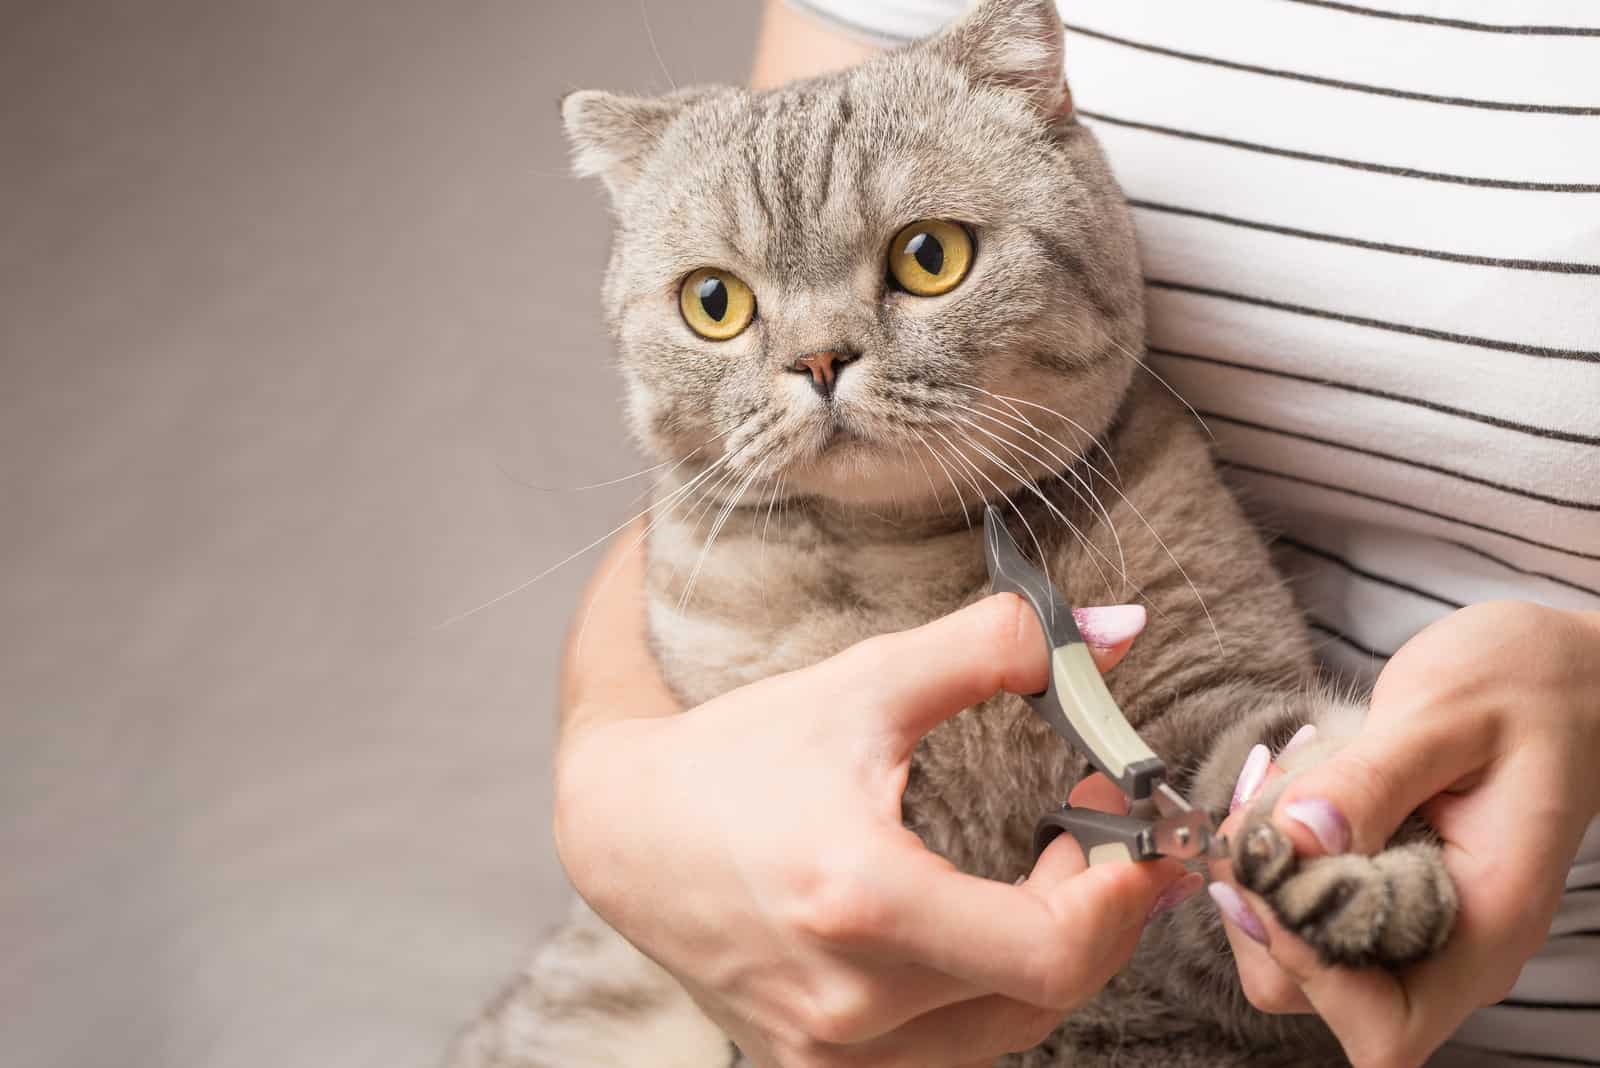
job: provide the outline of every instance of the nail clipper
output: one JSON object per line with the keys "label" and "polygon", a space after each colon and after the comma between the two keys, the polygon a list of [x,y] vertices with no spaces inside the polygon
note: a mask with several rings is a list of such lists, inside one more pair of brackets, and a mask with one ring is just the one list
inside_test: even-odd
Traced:
{"label": "nail clipper", "polygon": [[1070,605],[1042,571],[1026,560],[995,508],[987,505],[984,520],[985,556],[993,593],[1011,592],[1021,596],[1037,615],[1050,649],[1050,672],[1046,690],[1023,698],[1039,717],[1119,788],[1132,804],[1130,815],[1111,814],[1065,804],[1036,823],[1033,845],[1036,858],[1060,834],[1070,835],[1081,846],[1090,865],[1117,860],[1143,861],[1165,856],[1185,860],[1213,859],[1227,856],[1226,837],[1216,834],[1210,816],[1190,805],[1167,781],[1166,765],[1137,734],[1109,692],[1077,626]]}

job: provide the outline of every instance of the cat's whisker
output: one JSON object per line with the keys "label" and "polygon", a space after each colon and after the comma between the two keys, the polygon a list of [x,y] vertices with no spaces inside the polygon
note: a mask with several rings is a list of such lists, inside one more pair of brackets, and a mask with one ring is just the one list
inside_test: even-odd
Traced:
{"label": "cat's whisker", "polygon": [[721,489],[735,481],[739,474],[738,467],[732,461],[741,454],[750,443],[743,445],[724,455],[729,465],[717,479],[702,486],[697,495],[697,501],[683,517],[683,522],[687,525],[698,522],[699,517],[707,508],[721,503],[716,497]]}
{"label": "cat's whisker", "polygon": [[765,555],[774,509],[780,493],[786,482],[786,475],[781,475],[772,483],[772,492],[767,506],[761,539],[761,566],[764,574],[765,570]]}
{"label": "cat's whisker", "polygon": [[[943,457],[955,465],[955,470],[972,489],[979,503],[986,501],[989,497],[967,471],[973,467],[971,460],[958,450],[948,437],[937,428],[930,426],[929,430],[941,439],[950,451]],[[960,490],[952,477],[952,484],[959,496]],[[968,521],[969,529],[971,526],[970,515]],[[965,504],[962,511],[966,514]]]}
{"label": "cat's whisker", "polygon": [[[1050,573],[1049,559],[1037,535],[1020,506],[1008,495],[1004,494],[1000,487],[978,466],[963,455],[971,468],[1000,494],[1000,499],[1009,505],[1022,523],[1034,546],[1035,552],[1046,581],[1053,584],[1053,580]],[[1007,470],[1006,466],[979,444],[965,435],[959,435],[968,443],[1003,469]],[[1052,624],[1054,621],[1053,616],[1054,602],[1052,602]]]}
{"label": "cat's whisker", "polygon": [[[979,431],[1002,445],[1015,457],[1018,451],[1041,467],[1049,470],[1052,478],[1060,481],[1077,499],[1099,515],[1113,538],[1118,556],[1118,568],[1124,580],[1128,580],[1125,552],[1120,535],[1108,510],[1093,492],[1089,483],[1074,470],[1081,458],[1074,456],[1072,460],[1065,460],[1044,445],[1022,431],[1028,442],[1035,445],[1049,456],[1049,461],[1029,449],[968,420],[964,420],[971,429]],[[985,412],[974,410],[973,415],[988,419],[1009,430],[1016,428]],[[1081,491],[1066,479],[1069,474],[1085,488]]]}
{"label": "cat's whisker", "polygon": [[[903,455],[914,457],[924,474],[941,517],[944,513],[944,508],[942,491],[936,485],[931,477],[931,473],[928,468],[920,453],[913,449],[908,449],[904,443],[896,441],[898,446]],[[919,437],[917,444],[926,449],[925,444]]]}
{"label": "cat's whisker", "polygon": [[[1155,540],[1190,588],[1207,619],[1220,650],[1222,645],[1219,632],[1205,599],[1173,552],[1142,511],[1113,479],[1100,472],[1093,465],[1089,465],[1089,470],[1100,478],[1134,514]],[[1073,422],[1060,413],[1041,405],[1019,398],[1002,398],[1016,401],[1049,413],[1069,422]],[[1152,603],[1152,607],[1161,615],[1166,615],[1160,607]],[[1110,452],[1102,447],[1102,451],[1110,460]],[[995,395],[999,400],[1003,395]]]}
{"label": "cat's whisker", "polygon": [[636,503],[640,500],[651,495],[660,482],[673,474],[684,463],[705,450],[709,446],[715,444],[742,427],[744,423],[737,423],[712,435],[702,444],[694,449],[633,498],[631,503]]}
{"label": "cat's whisker", "polygon": [[971,515],[962,496],[960,488],[951,472],[935,448],[924,439],[919,437],[919,442],[927,449],[929,456],[941,470],[944,474],[951,487],[957,503],[962,513],[968,529],[972,529]]}
{"label": "cat's whisker", "polygon": [[[1065,525],[1077,541],[1087,550],[1108,564],[1112,562],[1055,503],[1049,500],[1038,487],[1035,481],[1024,472],[1011,466],[968,436],[963,435],[964,439],[999,468],[1019,483],[1021,488],[1032,493]],[[1091,559],[1108,589],[1115,589],[1097,560]],[[971,463],[970,458],[962,457]]]}
{"label": "cat's whisker", "polygon": [[[1119,556],[1119,570],[1125,586],[1147,603],[1150,609],[1163,619],[1170,618],[1170,614],[1156,601],[1148,596],[1142,586],[1132,578],[1126,567],[1120,536],[1110,518],[1109,513],[1097,497],[1092,497],[1094,503],[1091,507],[1098,506],[1106,524],[1115,542]],[[1086,538],[1075,528],[1071,528],[1082,544],[1088,545]],[[1084,498],[1068,483],[1067,487],[1080,501]],[[1047,467],[1040,458],[1030,453],[1036,462]],[[1030,442],[1044,448],[1042,444],[1030,438]],[[1110,559],[1101,554],[1101,559],[1110,564]],[[1054,452],[1049,453],[1054,458]],[[984,428],[973,427],[980,430]]]}
{"label": "cat's whisker", "polygon": [[[709,482],[710,477],[732,459],[731,454],[725,453],[683,484],[647,506],[624,523],[572,556],[554,566],[551,571],[555,570],[649,513],[657,512],[625,551],[624,555],[635,550],[656,526],[671,515],[673,511],[693,494],[701,492],[709,485],[721,481],[723,475]],[[574,659],[581,661],[584,641],[595,598],[604,591],[617,569],[615,565],[598,583],[581,620],[574,644]],[[633,501],[654,492],[663,480],[707,447],[702,444],[672,465],[670,469]],[[719,441],[745,424],[739,423],[718,432],[709,438],[706,445]],[[539,580],[540,575],[529,581],[528,586]],[[473,611],[489,607],[490,602]],[[513,589],[506,596],[521,591]]]}
{"label": "cat's whisker", "polygon": [[[1045,436],[1074,456],[1086,456],[1099,441],[1083,424],[1062,414],[1054,409],[1017,397],[1006,397],[1005,393],[996,393],[992,390],[987,390],[981,385],[974,385],[969,382],[957,382],[965,389],[973,390],[992,400],[1000,401],[1015,416],[1036,433]],[[1086,445],[1080,448],[1075,444],[1067,443],[1038,425],[1018,408],[1019,403],[1035,408],[1062,422],[1083,435]],[[1109,461],[1118,478],[1122,478],[1122,472],[1117,472],[1117,460],[1113,459]],[[992,403],[986,406],[1000,412]]]}
{"label": "cat's whisker", "polygon": [[[1167,543],[1142,511],[1117,483],[1090,465],[1090,471],[1097,473],[1111,491],[1129,508],[1144,527],[1151,535],[1179,573],[1194,595],[1205,616],[1220,651],[1222,647],[1222,641],[1213,616],[1203,595]],[[1160,608],[1152,603],[1158,614],[1166,615]]]}
{"label": "cat's whisker", "polygon": [[1042,429],[1035,427],[1039,432],[1075,454],[1080,454],[1086,457],[1097,447],[1106,458],[1116,479],[1121,481],[1122,475],[1113,455],[1098,437],[1081,424],[1067,415],[1045,405],[1014,396],[990,393],[990,396],[999,401],[1025,421],[1033,425],[1015,406],[1020,404],[1047,414],[1069,426],[1084,436],[1087,446],[1080,450],[1061,441]]}
{"label": "cat's whisker", "polygon": [[511,473],[500,461],[496,460],[496,467],[507,480],[525,489],[543,493],[556,492],[580,492],[613,486],[645,476],[669,466],[675,467],[694,455],[694,452],[677,461],[667,460],[632,473],[601,481],[575,486],[545,486],[528,482]]}
{"label": "cat's whisker", "polygon": [[[673,491],[653,506],[661,509],[645,526],[624,552],[624,556],[638,549],[656,526],[671,515],[674,509],[687,498],[687,492],[694,487],[692,482]],[[620,561],[603,576],[589,599],[574,642],[574,661],[581,664],[588,624],[591,617],[595,603],[621,565]],[[704,472],[702,476],[729,460],[729,456],[725,455]]]}
{"label": "cat's whisker", "polygon": [[678,611],[680,615],[684,613],[691,598],[694,587],[712,546],[726,523],[751,485],[764,474],[767,462],[763,460],[756,464],[738,484],[735,490],[724,503],[713,524],[679,600]]}
{"label": "cat's whisker", "polygon": [[[561,560],[507,591],[449,619],[438,625],[437,629],[445,629],[524,591],[542,579],[601,544],[656,508],[661,507],[664,502],[655,502],[631,516],[626,520]],[[683,492],[721,465],[726,457],[709,466],[687,485],[674,493]]]}
{"label": "cat's whisker", "polygon": [[701,548],[701,557],[694,565],[694,571],[690,573],[690,581],[683,590],[683,603],[678,612],[687,606],[694,589],[694,582],[706,560],[712,546],[725,525],[739,508],[739,504],[754,483],[766,473],[766,460],[764,459],[752,468],[724,504],[706,539],[706,547]]}
{"label": "cat's whisker", "polygon": [[666,65],[658,46],[650,21],[645,0],[639,0],[639,9],[650,48],[663,74],[674,92],[678,89],[677,85]]}
{"label": "cat's whisker", "polygon": [[1118,569],[1127,579],[1126,555],[1120,533],[1107,507],[1094,490],[1092,482],[1078,471],[1080,465],[1110,484],[1110,479],[1094,468],[1085,455],[1074,450],[1050,435],[1050,440],[1067,451],[1065,457],[1028,431],[1009,422],[1005,411],[983,403],[972,414],[1019,433],[1029,445],[1036,447],[1049,458],[1048,462],[1029,449],[1018,444],[1037,462],[1053,468],[1053,474],[1078,499],[1099,515],[1112,535],[1118,556]]}
{"label": "cat's whisker", "polygon": [[697,491],[693,502],[680,519],[687,526],[697,525],[701,515],[709,509],[720,506],[722,500],[718,495],[721,489],[730,484],[742,474],[738,468],[730,465],[714,480],[701,486]]}
{"label": "cat's whisker", "polygon": [[[1021,483],[1021,488],[1028,490],[1042,502],[1050,513],[1054,514],[1083,546],[1093,552],[1099,552],[1077,526],[1052,502],[1040,491],[1035,483],[1025,472],[1015,469],[968,435],[962,434],[963,439],[1004,473]],[[1012,507],[1024,524],[1034,541],[1046,579],[1050,579],[1045,555],[1019,506],[983,473],[971,459],[962,454],[962,459],[994,486],[996,490]],[[1107,588],[1114,588],[1097,562],[1091,559]]]}
{"label": "cat's whisker", "polygon": [[1215,442],[1215,435],[1195,408],[1162,376],[1148,365],[1148,361],[1140,359],[1137,355],[1102,331],[1102,335],[1111,346],[1130,360],[1136,367],[1144,370],[1161,385],[1186,408],[1211,440]]}

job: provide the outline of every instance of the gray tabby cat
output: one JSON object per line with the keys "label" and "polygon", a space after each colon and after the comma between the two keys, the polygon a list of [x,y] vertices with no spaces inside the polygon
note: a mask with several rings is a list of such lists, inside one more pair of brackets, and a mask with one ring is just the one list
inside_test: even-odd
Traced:
{"label": "gray tabby cat", "polygon": [[[988,0],[941,36],[844,72],[764,92],[708,87],[645,100],[586,91],[568,95],[562,109],[580,173],[601,176],[613,196],[618,229],[603,298],[622,359],[631,429],[657,459],[676,462],[658,484],[647,577],[651,636],[665,678],[690,706],[757,679],[813,663],[871,635],[918,625],[983,596],[986,576],[973,518],[987,501],[1004,502],[1016,534],[1078,605],[1142,601],[1152,612],[1146,635],[1108,682],[1143,737],[1177,772],[1175,786],[1220,817],[1248,748],[1261,741],[1277,750],[1303,723],[1319,724],[1318,740],[1284,761],[1290,772],[1322,759],[1360,724],[1361,708],[1318,687],[1308,638],[1260,540],[1219,482],[1205,439],[1179,403],[1140,369],[1144,330],[1141,275],[1129,214],[1091,133],[1073,119],[1062,81],[1062,28],[1049,0]],[[1314,1017],[1267,1017],[1245,1002],[1216,909],[1203,897],[1153,921],[1132,964],[1040,1047],[1005,1060],[1006,1065],[1215,1065],[1339,1061],[1337,1044]],[[722,1068],[738,1055],[669,977],[583,908],[456,1048],[464,1066]],[[963,870],[1010,882],[1030,869],[1030,827],[1087,769],[1016,699],[1003,694],[937,728],[918,750],[902,806],[906,824]],[[1416,822],[1383,854],[1299,861],[1283,836],[1259,820],[1244,836],[1235,872],[1330,962],[1400,965],[1437,949],[1454,921],[1455,895],[1435,844]]]}

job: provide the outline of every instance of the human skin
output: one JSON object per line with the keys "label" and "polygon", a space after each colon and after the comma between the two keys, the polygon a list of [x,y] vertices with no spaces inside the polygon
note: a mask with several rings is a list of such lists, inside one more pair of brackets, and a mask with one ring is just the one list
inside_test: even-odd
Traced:
{"label": "human skin", "polygon": [[[555,836],[562,861],[579,893],[611,925],[675,975],[707,1014],[760,1065],[914,1065],[924,1068],[980,1063],[1038,1042],[1127,962],[1155,902],[1184,874],[1177,862],[1085,867],[1082,851],[1066,837],[1046,851],[1025,882],[1015,887],[961,874],[902,826],[899,807],[912,752],[928,729],[1000,690],[1037,692],[1048,673],[1045,640],[1031,611],[1014,595],[993,596],[916,630],[869,640],[819,664],[743,687],[691,710],[681,710],[658,675],[644,636],[643,554],[632,529],[620,536],[585,595],[566,655],[556,773]],[[1103,671],[1121,657],[1137,632],[1122,611],[1108,643],[1093,651]],[[1074,801],[1112,811],[1121,798],[1102,783],[1074,792]],[[1093,646],[1093,615],[1083,621]]]}
{"label": "human skin", "polygon": [[[1256,1007],[1272,1013],[1316,1012],[1328,1021],[1356,1066],[1408,1066],[1422,1063],[1474,1009],[1505,998],[1527,959],[1544,943],[1580,840],[1600,805],[1600,616],[1517,602],[1489,602],[1456,611],[1423,630],[1402,647],[1379,676],[1363,731],[1348,748],[1289,783],[1275,804],[1273,822],[1293,838],[1301,855],[1376,850],[1411,811],[1420,811],[1444,839],[1443,855],[1461,900],[1455,934],[1439,954],[1398,974],[1324,966],[1303,942],[1279,926],[1267,904],[1241,889],[1250,913],[1225,924],[1246,994]],[[1296,804],[1309,800],[1312,825],[1293,818]],[[1242,806],[1224,829],[1236,830],[1246,811]],[[1265,945],[1247,933],[1252,927],[1266,938]]]}

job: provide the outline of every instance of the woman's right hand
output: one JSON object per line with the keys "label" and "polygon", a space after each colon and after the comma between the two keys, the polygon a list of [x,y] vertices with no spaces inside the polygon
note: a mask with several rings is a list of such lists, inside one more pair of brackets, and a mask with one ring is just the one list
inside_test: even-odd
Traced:
{"label": "woman's right hand", "polygon": [[[1127,961],[1158,896],[1183,874],[1177,862],[1086,867],[1081,851],[1068,837],[1051,846],[1024,884],[1012,886],[959,873],[901,825],[900,805],[913,748],[933,726],[1002,689],[1025,694],[1043,689],[1047,668],[1043,633],[1019,598],[994,596],[918,629],[868,640],[812,667],[749,685],[682,714],[631,718],[571,715],[558,762],[556,832],[561,858],[576,887],[603,918],[682,981],[701,1006],[757,1065],[951,1066],[979,1062],[1040,1042],[1069,1010],[1090,998]],[[569,682],[569,699],[618,699],[617,687],[586,687]]]}

